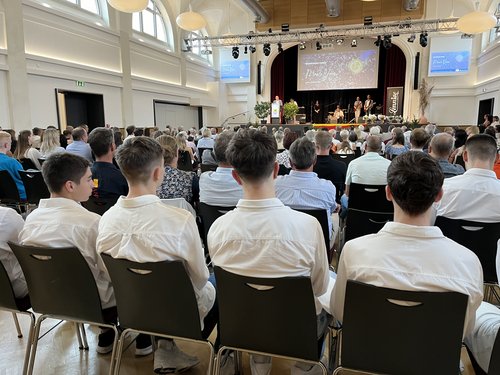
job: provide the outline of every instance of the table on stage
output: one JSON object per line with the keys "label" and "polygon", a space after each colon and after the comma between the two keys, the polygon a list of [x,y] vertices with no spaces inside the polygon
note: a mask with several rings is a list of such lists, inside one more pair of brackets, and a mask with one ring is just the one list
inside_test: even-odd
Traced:
{"label": "table on stage", "polygon": [[331,124],[327,123],[329,124],[314,124],[313,127],[315,129],[327,128],[330,129],[335,129],[339,126],[343,128],[350,128],[351,126],[355,126],[359,124],[350,123],[352,124],[345,123],[339,124]]}

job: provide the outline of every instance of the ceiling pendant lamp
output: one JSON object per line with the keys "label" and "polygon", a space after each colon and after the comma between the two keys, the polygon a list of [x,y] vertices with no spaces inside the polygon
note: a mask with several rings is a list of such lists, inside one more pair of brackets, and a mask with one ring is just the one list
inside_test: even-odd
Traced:
{"label": "ceiling pendant lamp", "polygon": [[496,26],[497,22],[497,18],[493,15],[487,12],[478,10],[479,2],[476,2],[475,10],[474,11],[463,16],[457,21],[457,28],[462,32],[468,34],[476,34],[484,32]]}
{"label": "ceiling pendant lamp", "polygon": [[147,7],[148,3],[148,0],[107,0],[110,5],[111,6],[117,10],[123,12],[130,13],[139,12],[143,10]]}
{"label": "ceiling pendant lamp", "polygon": [[188,31],[196,31],[201,29],[206,26],[206,21],[201,14],[192,11],[190,4],[189,7],[189,11],[182,13],[177,16],[176,21],[177,25],[182,29]]}

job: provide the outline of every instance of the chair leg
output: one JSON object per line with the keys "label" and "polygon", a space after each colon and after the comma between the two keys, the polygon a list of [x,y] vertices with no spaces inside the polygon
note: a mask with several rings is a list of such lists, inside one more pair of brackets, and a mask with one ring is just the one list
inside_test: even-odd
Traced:
{"label": "chair leg", "polygon": [[209,355],[209,361],[207,374],[210,375],[212,375],[214,367],[214,361],[215,355],[214,346],[208,341],[207,340],[206,345],[208,345],[210,350]]}
{"label": "chair leg", "polygon": [[13,312],[12,314],[13,316],[14,321],[18,335],[18,338],[22,338],[23,336],[19,323],[18,319],[17,314]]}
{"label": "chair leg", "polygon": [[22,375],[26,375],[28,372],[28,367],[30,363],[30,353],[32,348],[33,342],[33,335],[35,327],[35,317],[33,313],[28,313],[30,317],[30,325],[27,343],[26,344],[26,349]]}
{"label": "chair leg", "polygon": [[79,345],[79,350],[83,350],[84,349],[82,340],[81,335],[80,326],[79,328],[79,323],[76,323],[75,321],[74,325],[75,325],[77,337]]}
{"label": "chair leg", "polygon": [[83,349],[87,351],[89,350],[89,347],[86,334],[85,326],[83,323],[79,323],[79,326],[81,331],[81,335],[83,343]]}
{"label": "chair leg", "polygon": [[220,347],[217,353],[217,355],[215,361],[214,375],[220,375],[222,353],[225,349],[225,347]]}
{"label": "chair leg", "polygon": [[[121,361],[124,342],[125,336],[128,332],[127,330],[124,330],[119,337],[118,344],[116,350],[116,354],[115,351],[116,340],[113,347],[112,357],[113,355],[115,356],[114,363],[114,375],[118,375],[120,370]],[[118,331],[116,329],[115,337],[115,341],[118,336]],[[110,375],[112,374],[110,371]]]}
{"label": "chair leg", "polygon": [[42,322],[46,319],[46,317],[42,315],[37,320],[35,325],[35,329],[33,339],[33,343],[31,348],[31,352],[29,365],[27,374],[32,375],[33,373],[33,369],[35,361],[37,347],[39,339],[39,335]]}

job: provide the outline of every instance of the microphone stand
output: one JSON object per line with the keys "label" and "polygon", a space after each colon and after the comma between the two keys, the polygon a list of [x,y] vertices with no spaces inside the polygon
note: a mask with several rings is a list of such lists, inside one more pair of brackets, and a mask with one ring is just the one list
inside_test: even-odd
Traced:
{"label": "microphone stand", "polygon": [[238,116],[246,114],[251,111],[249,110],[244,112],[243,112],[227,117],[221,125],[221,127],[225,127],[224,126],[228,121],[233,119],[237,117]]}

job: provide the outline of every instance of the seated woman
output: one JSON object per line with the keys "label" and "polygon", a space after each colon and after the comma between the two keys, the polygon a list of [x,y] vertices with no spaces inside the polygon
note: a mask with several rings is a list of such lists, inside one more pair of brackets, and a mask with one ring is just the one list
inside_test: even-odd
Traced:
{"label": "seated woman", "polygon": [[349,131],[344,129],[340,133],[341,143],[336,145],[336,153],[339,154],[354,154],[354,151],[351,145],[351,142],[349,142]]}
{"label": "seated woman", "polygon": [[163,149],[165,169],[165,173],[163,181],[157,191],[157,196],[162,199],[183,198],[191,204],[199,200],[199,190],[198,177],[195,172],[188,172],[177,169],[178,153],[178,146],[175,138],[165,135],[163,135],[155,139],[159,142]]}
{"label": "seated woman", "polygon": [[30,159],[38,170],[41,170],[41,165],[38,159],[41,158],[40,152],[32,146],[31,140],[32,136],[31,130],[22,130],[19,134],[17,145],[13,155],[17,160],[26,159]]}
{"label": "seated woman", "polygon": [[187,137],[186,132],[182,131],[176,134],[176,139],[178,150],[178,168],[185,171],[193,171],[193,165],[194,157],[192,149],[187,145]]}
{"label": "seated woman", "polygon": [[404,134],[401,128],[394,128],[392,131],[392,143],[387,146],[385,150],[386,156],[388,159],[392,160],[394,157],[409,151],[409,148],[405,144]]}
{"label": "seated woman", "polygon": [[42,142],[40,150],[41,154],[41,158],[45,159],[52,155],[52,154],[61,152],[65,152],[64,148],[60,146],[60,135],[58,129],[47,129],[44,133]]}

